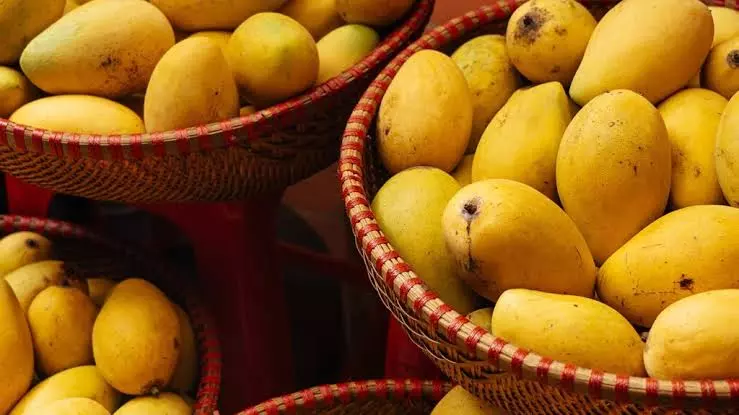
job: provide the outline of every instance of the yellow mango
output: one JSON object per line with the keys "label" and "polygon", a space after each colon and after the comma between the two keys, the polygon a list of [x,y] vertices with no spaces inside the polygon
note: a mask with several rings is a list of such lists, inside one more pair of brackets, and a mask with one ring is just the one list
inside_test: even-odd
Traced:
{"label": "yellow mango", "polygon": [[475,154],[472,170],[472,182],[488,179],[510,179],[529,185],[553,200],[558,199],[555,180],[555,168],[560,141],[571,119],[571,112],[567,95],[560,82],[549,82],[522,90],[514,95],[495,116],[483,134]]}
{"label": "yellow mango", "polygon": [[0,327],[0,371],[2,378],[3,386],[0,390],[0,413],[6,414],[27,391],[32,382],[34,369],[34,354],[31,334],[22,308],[13,291],[6,281],[0,280]]}
{"label": "yellow mango", "polygon": [[645,365],[650,377],[667,380],[675,379],[692,380],[714,379],[719,380],[739,378],[739,317],[739,289],[726,289],[700,293],[677,301],[660,313],[650,331],[644,355]]}
{"label": "yellow mango", "polygon": [[672,173],[670,199],[671,206],[678,208],[702,204],[724,204],[724,198],[717,180],[714,156],[716,133],[720,119],[727,102],[722,96],[709,90],[696,88],[683,90],[664,101],[658,108],[665,123],[670,141],[672,154]]}
{"label": "yellow mango", "polygon": [[187,38],[206,38],[215,42],[220,47],[224,57],[227,56],[228,43],[229,43],[232,33],[225,31],[202,31],[191,34]]}
{"label": "yellow mango", "polygon": [[386,26],[395,23],[409,11],[415,0],[336,0],[336,9],[345,22],[363,24],[374,26]]}
{"label": "yellow mango", "polygon": [[464,156],[453,172],[451,174],[458,182],[462,187],[472,183],[471,177],[472,171],[472,167],[474,158],[474,154]]}
{"label": "yellow mango", "polygon": [[370,27],[357,24],[348,24],[331,31],[316,43],[319,57],[319,71],[315,84],[320,85],[332,78],[339,75],[361,61],[372,52],[379,42],[380,38],[378,33]]}
{"label": "yellow mango", "polygon": [[451,57],[460,68],[465,77],[472,95],[473,107],[473,119],[471,136],[468,144],[467,153],[474,153],[483,133],[495,114],[499,111],[521,83],[519,76],[509,60],[504,37],[500,35],[483,35],[468,41],[454,51]]}
{"label": "yellow mango", "polygon": [[45,415],[49,414],[60,415],[110,415],[110,413],[107,409],[97,402],[88,398],[68,398],[52,402],[31,412],[29,415]]}
{"label": "yellow mango", "polygon": [[87,94],[114,98],[144,90],[157,62],[174,43],[174,33],[167,19],[156,7],[144,0],[119,0],[115,1],[96,1],[79,8],[64,16],[33,39],[24,50],[20,60],[20,66],[28,78],[41,89],[52,94]]}
{"label": "yellow mango", "polygon": [[36,98],[38,92],[35,88],[22,73],[11,68],[0,66],[0,118],[6,118],[23,105]]}
{"label": "yellow mango", "polygon": [[[595,281],[595,265],[584,239],[571,219],[551,200],[528,185],[505,179],[490,179],[473,183],[461,189],[448,203],[443,213],[442,226],[447,248],[456,262],[459,275],[479,294],[492,301],[496,301],[502,292],[511,288],[527,288],[549,292],[593,297]],[[429,188],[419,185],[419,192],[426,192]]]}
{"label": "yellow mango", "polygon": [[456,386],[446,394],[437,404],[429,415],[497,415],[505,413],[500,410],[493,407],[488,403],[473,395],[461,386]]}
{"label": "yellow mango", "polygon": [[0,65],[9,65],[17,62],[28,42],[61,17],[65,6],[65,0],[7,0],[0,3],[0,52]]}
{"label": "yellow mango", "polygon": [[714,24],[714,33],[712,47],[714,47],[719,44],[736,36],[739,35],[739,11],[736,10],[729,7],[713,6],[709,6]]}
{"label": "yellow mango", "polygon": [[601,264],[614,252],[640,230],[664,213],[669,194],[671,175],[671,150],[666,128],[661,116],[655,107],[639,94],[626,90],[618,90],[600,95],[583,107],[573,119],[562,138],[556,164],[556,177],[558,193],[565,211],[575,222],[585,238],[597,263]]}
{"label": "yellow mango", "polygon": [[739,209],[726,206],[698,205],[673,211],[652,223],[636,235],[610,257],[599,269],[597,283],[598,298],[618,311],[633,323],[645,327],[651,326],[658,314],[668,306],[678,300],[699,292],[729,288],[739,288],[739,281],[736,277],[736,270],[739,265]]}
{"label": "yellow mango", "polygon": [[493,307],[486,308],[480,309],[474,311],[466,316],[470,321],[472,323],[492,333],[491,318],[492,320]]}
{"label": "yellow mango", "polygon": [[739,36],[736,36],[722,43],[712,49],[703,67],[703,82],[705,87],[716,92],[729,99],[739,90]]}
{"label": "yellow mango", "polygon": [[234,29],[250,17],[258,13],[276,10],[284,4],[286,0],[150,0],[154,5],[162,11],[177,29],[187,32],[192,32],[204,30],[227,30]]}
{"label": "yellow mango", "polygon": [[642,358],[644,346],[640,336],[627,320],[616,311],[605,304],[592,299],[568,295],[553,294],[522,289],[512,289],[503,293],[497,302],[492,317],[492,324],[496,335],[515,345],[549,358],[583,367],[602,371],[635,376],[642,376],[646,374]]}
{"label": "yellow mango", "polygon": [[336,9],[336,0],[288,0],[283,7],[277,11],[294,19],[303,25],[313,36],[316,41],[317,41],[333,30],[344,24]]}
{"label": "yellow mango", "polygon": [[463,156],[469,141],[473,118],[472,95],[462,72],[452,59],[440,52],[432,50],[423,50],[412,55],[400,69],[390,84],[380,104],[377,125],[377,143],[380,157],[384,165],[392,174],[413,166],[432,166],[450,173]]}
{"label": "yellow mango", "polygon": [[725,108],[719,124],[716,140],[715,158],[716,170],[720,186],[725,197],[729,204],[735,207],[739,207],[739,131],[736,127],[739,123],[739,94],[735,94]]}
{"label": "yellow mango", "polygon": [[570,87],[570,96],[581,106],[604,92],[620,89],[632,90],[642,95],[654,104],[665,98],[684,86],[699,70],[711,47],[713,36],[713,22],[710,11],[705,4],[698,0],[623,0],[608,11],[595,28]]}

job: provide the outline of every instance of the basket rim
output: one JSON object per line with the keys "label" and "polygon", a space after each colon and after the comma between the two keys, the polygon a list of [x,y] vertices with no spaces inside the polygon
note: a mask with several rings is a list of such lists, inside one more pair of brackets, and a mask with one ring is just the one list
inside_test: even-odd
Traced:
{"label": "basket rim", "polygon": [[195,415],[211,415],[217,411],[221,379],[221,362],[220,341],[215,326],[214,320],[207,308],[197,295],[194,288],[184,284],[182,279],[176,278],[177,274],[174,270],[159,261],[151,259],[143,253],[72,223],[51,219],[8,214],[0,214],[0,229],[6,232],[23,231],[30,231],[45,235],[88,240],[96,244],[102,245],[142,262],[157,267],[160,277],[153,282],[167,284],[164,288],[177,287],[184,295],[186,302],[183,308],[191,319],[191,323],[196,334],[200,367],[196,399],[193,409]]}
{"label": "basket rim", "polygon": [[[360,251],[365,256],[370,278],[378,278],[372,275],[372,267],[404,308],[451,345],[468,353],[470,357],[486,362],[493,368],[510,372],[518,378],[559,387],[566,391],[585,394],[595,399],[609,399],[621,403],[641,403],[652,406],[668,403],[679,407],[684,403],[719,406],[739,401],[739,379],[721,380],[661,380],[645,377],[627,376],[578,366],[555,360],[516,346],[472,323],[438,298],[437,294],[429,289],[389,242],[375,218],[363,180],[365,173],[365,145],[369,130],[385,91],[401,66],[415,52],[425,49],[437,49],[480,27],[509,17],[512,12],[527,0],[498,0],[492,4],[480,7],[433,29],[400,53],[374,80],[353,111],[343,135],[339,161],[337,170],[346,211]],[[589,6],[604,6],[616,4],[620,0],[577,0]],[[725,6],[725,0],[702,0],[710,5]]]}
{"label": "basket rim", "polygon": [[314,408],[318,406],[340,403],[346,404],[355,401],[361,401],[370,399],[393,400],[416,399],[427,398],[439,401],[453,387],[452,383],[435,380],[403,379],[380,379],[376,380],[353,381],[344,383],[323,385],[305,389],[301,391],[270,399],[255,406],[238,413],[237,415],[263,415],[283,413],[294,413],[296,409],[305,408]]}
{"label": "basket rim", "polygon": [[197,126],[163,132],[135,134],[109,135],[79,134],[46,130],[15,123],[0,117],[0,146],[8,147],[17,152],[34,152],[61,158],[104,160],[134,160],[167,155],[182,155],[194,152],[207,152],[222,148],[248,144],[259,139],[262,133],[270,131],[273,118],[298,117],[308,106],[326,101],[348,88],[374,68],[384,64],[412,39],[413,35],[420,32],[432,13],[435,0],[417,0],[403,22],[382,40],[368,56],[354,66],[322,84],[311,89],[298,96],[250,115]]}

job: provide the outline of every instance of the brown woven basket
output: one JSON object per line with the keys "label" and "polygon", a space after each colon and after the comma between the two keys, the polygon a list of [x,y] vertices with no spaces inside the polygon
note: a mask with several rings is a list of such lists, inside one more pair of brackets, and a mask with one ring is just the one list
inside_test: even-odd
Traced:
{"label": "brown woven basket", "polygon": [[301,96],[248,116],[181,130],[152,134],[113,136],[91,136],[35,129],[0,119],[0,170],[33,184],[58,192],[99,200],[107,200],[132,203],[237,200],[284,188],[321,170],[336,160],[341,134],[353,106],[372,80],[393,56],[422,34],[429,20],[435,0],[418,0],[407,18],[390,31],[373,53],[349,70]]}
{"label": "brown woven basket", "polygon": [[241,412],[237,415],[323,414],[339,415],[428,415],[434,406],[451,388],[451,384],[435,381],[403,380],[377,380],[375,381],[361,381],[315,387],[273,399]]}
{"label": "brown woven basket", "polygon": [[[351,222],[358,249],[364,260],[371,281],[383,302],[403,326],[414,342],[445,374],[472,392],[511,413],[522,414],[597,414],[667,413],[671,408],[681,410],[669,413],[739,413],[739,380],[703,381],[667,381],[606,373],[552,360],[520,348],[492,335],[469,321],[440,300],[411,269],[389,243],[379,226],[370,207],[370,201],[387,175],[377,161],[373,139],[369,134],[374,131],[374,119],[384,93],[400,67],[413,53],[423,49],[438,49],[447,52],[474,36],[484,33],[501,33],[511,12],[526,0],[500,0],[435,28],[396,57],[371,85],[353,112],[344,134],[339,165],[339,175],[346,210]],[[599,17],[618,0],[583,2]],[[725,2],[718,0],[709,3],[723,6]]]}
{"label": "brown woven basket", "polygon": [[11,215],[0,215],[0,236],[17,231],[33,231],[44,235],[54,242],[52,258],[64,261],[69,272],[79,278],[90,278],[103,276],[116,279],[131,277],[145,278],[155,284],[167,294],[169,298],[182,306],[189,316],[196,335],[200,364],[199,382],[194,410],[194,415],[212,415],[217,409],[221,380],[221,362],[220,345],[212,317],[200,301],[195,289],[166,266],[155,262],[146,256],[132,249],[117,244],[74,225],[64,222]]}

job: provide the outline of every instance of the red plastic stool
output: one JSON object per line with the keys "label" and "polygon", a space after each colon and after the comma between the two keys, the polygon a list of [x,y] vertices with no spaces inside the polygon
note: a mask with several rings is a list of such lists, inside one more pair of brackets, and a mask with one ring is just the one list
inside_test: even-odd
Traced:
{"label": "red plastic stool", "polygon": [[[138,207],[170,220],[184,232],[193,246],[203,286],[218,324],[222,347],[224,368],[221,395],[221,413],[232,413],[272,397],[294,390],[292,356],[283,284],[276,259],[276,216],[281,194],[277,194],[243,203],[173,204],[142,205]],[[45,217],[53,193],[6,175],[6,185],[9,212]]]}

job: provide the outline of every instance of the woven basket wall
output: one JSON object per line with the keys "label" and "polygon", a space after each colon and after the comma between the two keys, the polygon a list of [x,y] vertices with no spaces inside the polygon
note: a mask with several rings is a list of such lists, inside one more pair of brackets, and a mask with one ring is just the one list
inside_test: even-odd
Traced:
{"label": "woven basket wall", "polygon": [[[552,360],[507,343],[473,324],[439,299],[390,245],[375,219],[369,202],[388,175],[379,164],[373,139],[375,116],[384,93],[401,65],[415,52],[422,49],[438,49],[448,53],[472,37],[486,33],[504,33],[508,17],[524,0],[499,0],[436,28],[402,52],[374,81],[353,112],[344,134],[339,165],[339,174],[346,211],[350,219],[358,250],[363,257],[370,280],[385,305],[406,330],[415,344],[448,376],[472,392],[513,414],[534,414],[739,413],[739,380],[711,381],[666,381],[605,373]],[[598,19],[618,0],[583,1]],[[713,1],[708,4],[736,7],[736,3]]]}
{"label": "woven basket wall", "polygon": [[316,387],[267,401],[236,415],[279,415],[286,414],[309,415],[428,415],[436,404],[451,388],[451,384],[434,381],[403,380],[379,380],[375,381],[362,381]]}
{"label": "woven basket wall", "polygon": [[268,192],[280,190],[317,172],[336,161],[341,136],[351,110],[371,81],[395,55],[422,34],[429,20],[435,0],[418,0],[405,19],[389,31],[373,53],[349,70],[305,94],[252,115],[176,131],[152,134],[113,136],[92,136],[34,129],[0,119],[0,169],[20,179],[54,191],[99,200],[109,200],[129,203],[238,200]]}
{"label": "woven basket wall", "polygon": [[221,379],[221,361],[220,346],[213,319],[196,294],[196,290],[169,268],[153,261],[146,256],[131,249],[117,244],[74,225],[64,222],[11,215],[0,215],[0,236],[17,231],[25,230],[40,233],[53,241],[52,259],[62,260],[72,275],[82,278],[90,278],[103,276],[119,280],[130,277],[144,278],[152,282],[165,292],[171,300],[177,302],[189,316],[196,335],[200,364],[199,380],[194,415],[212,415],[217,409]]}

